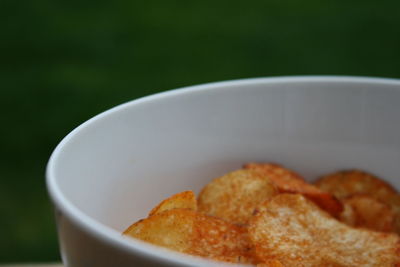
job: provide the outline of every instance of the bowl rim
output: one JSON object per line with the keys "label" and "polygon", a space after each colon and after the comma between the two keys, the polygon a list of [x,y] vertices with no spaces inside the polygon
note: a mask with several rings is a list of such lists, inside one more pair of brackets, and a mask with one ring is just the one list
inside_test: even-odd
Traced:
{"label": "bowl rim", "polygon": [[165,262],[179,266],[185,266],[189,265],[194,266],[219,266],[223,265],[230,266],[239,266],[234,264],[217,262],[176,252],[147,243],[140,240],[130,239],[121,237],[121,233],[104,225],[87,215],[71,202],[63,194],[57,182],[56,173],[58,158],[64,149],[79,132],[96,122],[102,119],[129,107],[167,98],[198,91],[206,91],[221,87],[277,83],[275,84],[290,83],[313,83],[317,82],[336,83],[364,83],[384,85],[398,85],[400,90],[400,79],[375,77],[355,76],[321,75],[306,75],[304,76],[284,76],[252,78],[239,79],[206,83],[198,85],[187,86],[150,95],[132,100],[118,105],[100,113],[82,123],[74,129],[61,140],[52,153],[46,167],[46,184],[48,193],[55,207],[68,217],[71,221],[88,233],[103,241],[128,253],[138,253],[143,257]]}

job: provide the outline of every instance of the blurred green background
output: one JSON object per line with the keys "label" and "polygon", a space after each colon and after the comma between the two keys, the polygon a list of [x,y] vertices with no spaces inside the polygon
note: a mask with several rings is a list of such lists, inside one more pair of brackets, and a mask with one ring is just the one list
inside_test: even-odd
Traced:
{"label": "blurred green background", "polygon": [[47,0],[24,1],[12,0],[0,0],[0,88],[2,133],[1,137],[0,194],[0,263],[59,261],[59,256],[51,206],[46,192],[44,176],[46,164],[51,152],[59,141],[76,126],[93,116],[113,106],[142,96],[183,86],[221,80],[266,76],[322,74],[374,76],[400,78],[400,2],[396,0],[364,1],[268,0],[242,1],[143,1],[121,0],[109,1],[71,0],[67,1]]}

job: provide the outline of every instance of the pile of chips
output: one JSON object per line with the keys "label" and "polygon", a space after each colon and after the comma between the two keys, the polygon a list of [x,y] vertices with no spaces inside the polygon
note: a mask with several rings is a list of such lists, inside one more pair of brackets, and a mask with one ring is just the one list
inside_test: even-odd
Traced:
{"label": "pile of chips", "polygon": [[150,212],[148,217],[131,225],[123,234],[135,238],[177,251],[218,261],[263,266],[394,266],[400,266],[400,196],[394,188],[382,180],[371,174],[357,170],[342,171],[324,176],[311,185],[298,174],[277,164],[267,163],[248,163],[242,168],[215,179],[204,187],[197,198],[192,191],[181,192],[163,201]]}

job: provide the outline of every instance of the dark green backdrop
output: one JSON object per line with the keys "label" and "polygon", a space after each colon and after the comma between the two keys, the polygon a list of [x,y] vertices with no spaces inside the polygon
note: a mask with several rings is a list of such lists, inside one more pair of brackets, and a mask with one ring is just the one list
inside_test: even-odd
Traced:
{"label": "dark green backdrop", "polygon": [[1,98],[0,221],[0,262],[31,261],[54,261],[59,259],[53,216],[45,188],[44,173],[49,155],[60,139],[75,127],[92,116],[113,106],[142,96],[183,86],[207,82],[248,77],[314,74],[330,74],[376,76],[400,78],[400,2],[396,0],[324,1],[317,0],[197,1],[144,1],[34,0],[28,1],[0,0],[0,80]]}

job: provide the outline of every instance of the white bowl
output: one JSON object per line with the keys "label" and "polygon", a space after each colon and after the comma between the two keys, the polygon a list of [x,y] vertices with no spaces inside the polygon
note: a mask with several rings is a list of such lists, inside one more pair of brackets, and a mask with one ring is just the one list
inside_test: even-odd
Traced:
{"label": "white bowl", "polygon": [[62,259],[68,267],[169,266],[220,266],[222,264],[172,252],[134,239],[121,237],[121,232],[133,222],[146,216],[148,211],[161,200],[180,191],[191,189],[196,192],[211,179],[238,168],[244,163],[252,161],[271,161],[278,162],[299,172],[309,179],[313,179],[322,174],[346,168],[359,168],[375,173],[400,189],[400,80],[389,79],[346,77],[278,77],[240,80],[208,84],[175,90],[132,101],[109,110],[89,120],[70,133],[57,147],[51,157],[47,169],[48,189],[55,206]]}

